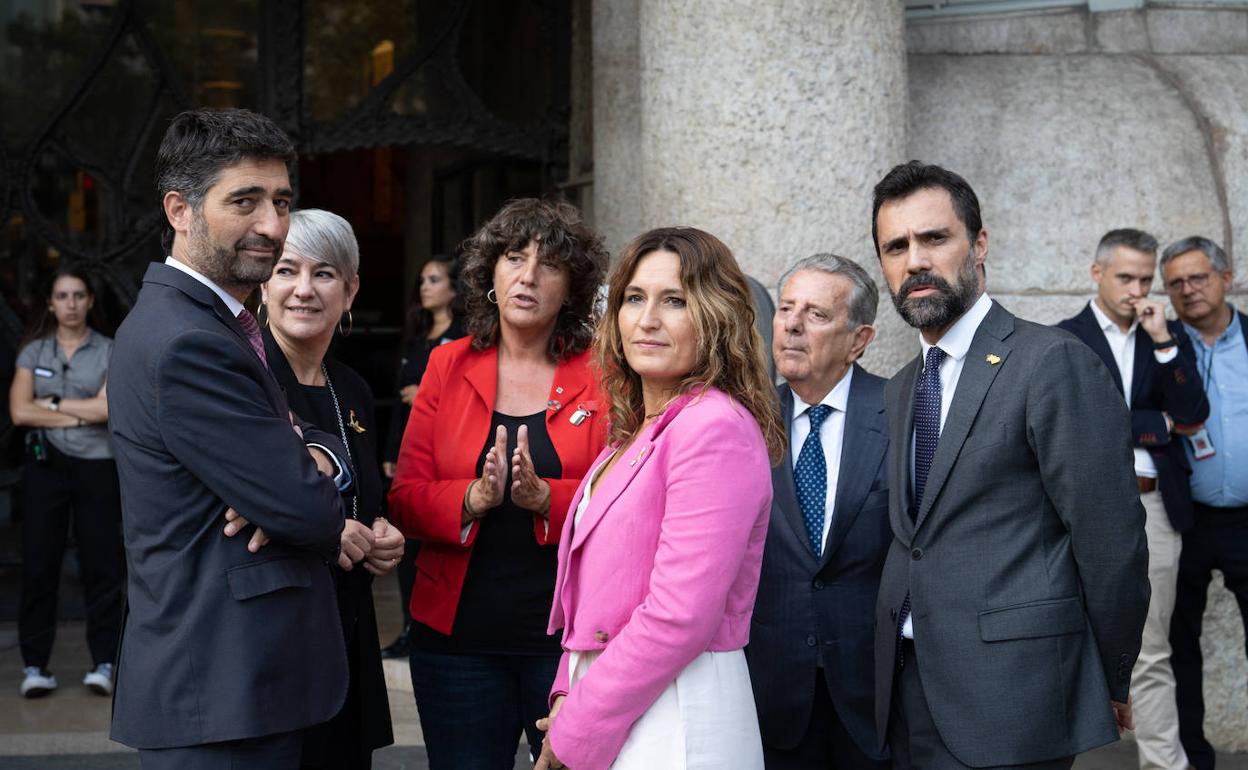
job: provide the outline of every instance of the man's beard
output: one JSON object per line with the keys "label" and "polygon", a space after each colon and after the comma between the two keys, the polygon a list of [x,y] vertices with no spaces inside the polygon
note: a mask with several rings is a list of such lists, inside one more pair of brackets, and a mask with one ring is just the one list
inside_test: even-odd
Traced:
{"label": "man's beard", "polygon": [[[947,327],[965,312],[977,299],[979,292],[978,278],[976,273],[974,252],[970,251],[959,272],[956,285],[952,285],[940,276],[930,272],[911,275],[903,282],[897,292],[890,292],[897,311],[910,326],[921,329],[938,329]],[[937,294],[907,300],[908,295],[917,287],[935,287]]]}
{"label": "man's beard", "polygon": [[[214,244],[209,233],[206,219],[200,214],[193,214],[188,243],[188,249],[198,271],[221,287],[240,287],[252,289],[270,278],[275,264],[281,253],[282,244],[263,236],[252,236],[241,239],[228,249]],[[249,248],[273,248],[273,256],[269,259],[255,259],[243,257],[239,252]]]}

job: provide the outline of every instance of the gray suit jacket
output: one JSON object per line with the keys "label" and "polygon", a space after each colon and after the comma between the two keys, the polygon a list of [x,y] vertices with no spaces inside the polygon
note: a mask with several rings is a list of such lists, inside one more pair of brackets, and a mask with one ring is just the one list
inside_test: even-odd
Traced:
{"label": "gray suit jacket", "polygon": [[[285,397],[218,296],[195,279],[165,264],[150,265],[136,303],[118,332],[109,371],[109,422],[120,480],[128,571],[128,609],[119,653],[111,738],[129,746],[147,749],[187,746],[281,733],[327,721],[340,710],[346,692],[347,660],[330,567],[344,524],[340,497],[332,481],[321,476],[290,424]],[[273,540],[255,555],[246,549],[250,530],[228,539],[222,532],[227,505],[266,531]],[[342,443],[324,434],[315,437],[342,457]]]}
{"label": "gray suit jacket", "polygon": [[[763,740],[769,746],[786,749],[794,747],[806,732],[813,703],[816,668],[823,665],[830,698],[841,722],[864,754],[882,759],[874,722],[873,639],[874,617],[880,574],[892,535],[888,523],[887,443],[883,380],[855,365],[847,404],[840,465],[831,526],[822,556],[815,558],[796,496],[791,452],[772,470],[773,501],[747,655]],[[795,397],[787,384],[778,388],[785,428],[791,424]]]}
{"label": "gray suit jacket", "polygon": [[995,303],[973,337],[932,463],[922,505],[912,517],[913,393],[922,362],[916,358],[889,381],[886,394],[890,436],[890,518],[894,537],[883,572],[875,629],[877,727],[887,735],[898,639],[898,615],[905,596],[911,594],[918,669],[933,719],[946,746],[961,762],[973,766],[1025,764],[1073,755],[1118,738],[1109,700],[1126,701],[1149,599],[1144,516],[1134,476],[1127,408],[1102,363],[1088,347],[1066,332],[1017,319]]}

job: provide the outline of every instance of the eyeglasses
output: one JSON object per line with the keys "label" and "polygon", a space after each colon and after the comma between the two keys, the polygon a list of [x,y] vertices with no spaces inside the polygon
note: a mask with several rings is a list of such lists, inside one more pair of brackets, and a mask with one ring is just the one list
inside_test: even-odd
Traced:
{"label": "eyeglasses", "polygon": [[1177,278],[1167,283],[1166,286],[1169,291],[1176,292],[1183,291],[1186,286],[1190,286],[1194,290],[1198,291],[1203,289],[1208,285],[1211,274],[1207,272],[1192,275],[1186,278]]}

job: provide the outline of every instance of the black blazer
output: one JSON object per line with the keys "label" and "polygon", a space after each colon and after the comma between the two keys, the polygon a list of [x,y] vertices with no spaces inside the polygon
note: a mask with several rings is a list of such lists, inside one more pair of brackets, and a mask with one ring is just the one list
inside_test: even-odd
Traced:
{"label": "black blazer", "polygon": [[[747,655],[764,744],[781,749],[793,748],[805,733],[810,717],[816,668],[823,665],[830,697],[839,718],[864,754],[883,760],[874,723],[874,616],[881,572],[892,537],[888,520],[887,423],[884,411],[884,380],[855,365],[847,403],[839,474],[831,527],[822,557],[817,559],[810,545],[795,491],[791,451],[773,470],[773,501]],[[792,420],[795,398],[787,384],[778,389],[786,431]]]}
{"label": "black blazer", "polygon": [[[339,613],[350,662],[351,683],[359,709],[305,731],[303,766],[308,767],[338,767],[341,757],[356,757],[367,751],[394,743],[372,591],[373,576],[359,565],[347,573],[335,566],[333,570],[337,587]],[[357,372],[328,355],[324,362],[341,408],[355,483],[352,493],[344,497],[344,513],[351,516],[353,497],[358,495],[358,519],[370,527],[382,509],[382,482],[377,456],[378,432],[371,389]],[[318,410],[295,376],[279,345],[266,327],[262,334],[270,369],[286,395],[293,412],[316,422],[318,428],[340,436],[336,418],[326,421],[318,420]],[[352,417],[363,432],[351,428]]]}
{"label": "black blazer", "polygon": [[[1147,449],[1157,468],[1159,487],[1171,526],[1178,532],[1186,531],[1195,523],[1188,480],[1191,470],[1182,441],[1168,431],[1164,413],[1168,413],[1176,424],[1195,425],[1204,422],[1209,413],[1209,406],[1197,368],[1193,347],[1180,322],[1170,321],[1167,326],[1178,345],[1178,353],[1167,365],[1156,362],[1151,338],[1141,329],[1136,332],[1132,392],[1127,400],[1130,409],[1133,446]],[[1090,347],[1106,365],[1119,392],[1123,393],[1123,382],[1103,331],[1090,305],[1077,315],[1056,325],[1073,334]]]}
{"label": "black blazer", "polygon": [[[204,285],[169,265],[151,264],[135,305],[117,333],[110,367],[109,422],[120,480],[128,571],[128,606],[118,660],[111,738],[135,748],[181,747],[269,735],[299,729],[328,720],[341,709],[347,685],[347,664],[329,562],[335,557],[343,524],[342,505],[333,481],[322,476],[291,426],[286,399],[221,300]],[[258,555],[247,552],[248,532],[228,539],[222,532],[226,507],[232,507],[273,538]],[[341,441],[308,425],[304,437],[327,446],[341,457]]]}

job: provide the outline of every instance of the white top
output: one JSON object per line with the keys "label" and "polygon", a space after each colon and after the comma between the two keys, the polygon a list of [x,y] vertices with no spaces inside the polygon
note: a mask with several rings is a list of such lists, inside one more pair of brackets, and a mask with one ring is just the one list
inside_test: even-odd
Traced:
{"label": "white top", "polygon": [[[848,397],[851,385],[853,369],[852,365],[833,388],[825,395],[820,404],[829,406],[832,410],[821,425],[819,437],[824,454],[827,475],[826,486],[825,511],[821,541],[825,548],[832,523],[843,443],[843,436]],[[793,416],[789,428],[792,462],[795,469],[802,449],[810,432],[809,410],[815,405],[806,403],[794,392]]]}
{"label": "white top", "polygon": [[[992,302],[986,291],[946,332],[935,345],[943,350],[947,355],[940,366],[941,392],[940,425],[942,434],[947,416],[967,354],[979,326],[990,311]],[[902,631],[903,638],[914,639],[913,620],[914,606],[906,619]],[[932,346],[920,335],[922,361],[926,361],[927,352]],[[913,480],[914,439],[912,435],[911,450],[911,471]]]}
{"label": "white top", "polygon": [[[1124,397],[1129,407],[1132,390],[1135,359],[1135,341],[1139,323],[1138,319],[1134,320],[1127,332],[1123,333],[1119,326],[1104,313],[1095,301],[1090,301],[1089,305],[1107,341],[1122,381]],[[1133,448],[1135,473],[1139,476],[1153,478],[1157,476],[1156,466],[1151,456],[1146,449],[1139,447]],[[1164,354],[1160,351],[1154,351],[1154,358],[1161,364],[1169,363],[1177,354],[1177,347],[1172,347]]]}
{"label": "white top", "polygon": [[595,483],[597,475],[616,453],[614,452],[604,459],[603,462],[591,469],[588,475],[589,480],[585,485],[583,494],[574,513],[573,526],[573,531],[578,527],[584,514],[588,507],[591,496],[592,489]]}

